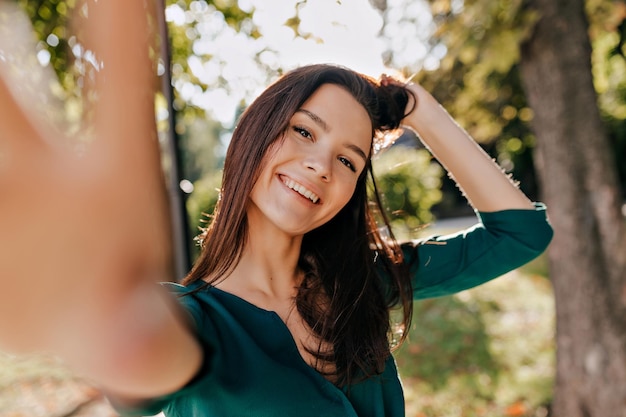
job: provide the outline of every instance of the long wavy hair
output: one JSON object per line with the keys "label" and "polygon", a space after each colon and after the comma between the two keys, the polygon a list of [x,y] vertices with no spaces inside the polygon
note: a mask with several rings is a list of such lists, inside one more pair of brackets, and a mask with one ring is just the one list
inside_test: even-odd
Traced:
{"label": "long wavy hair", "polygon": [[[317,358],[317,368],[320,372],[329,373],[336,385],[343,386],[382,372],[390,353],[391,309],[398,307],[401,312],[398,329],[409,329],[412,309],[412,292],[409,274],[399,245],[393,237],[376,188],[370,159],[359,178],[352,198],[334,218],[324,225],[305,234],[302,241],[299,265],[305,276],[296,296],[296,307],[303,318],[320,340],[319,346],[309,351]],[[366,110],[371,120],[373,143],[370,158],[377,138],[386,131],[397,129],[404,116],[410,92],[399,84],[383,85],[371,78],[339,66],[321,64],[302,67],[287,73],[266,89],[243,113],[235,129],[226,155],[220,196],[209,225],[201,235],[202,251],[191,272],[181,283],[186,284],[205,279],[207,287],[228,276],[240,259],[247,241],[248,226],[246,211],[249,196],[261,170],[265,155],[275,142],[281,140],[292,116],[319,87],[325,84],[334,84],[346,89]]]}

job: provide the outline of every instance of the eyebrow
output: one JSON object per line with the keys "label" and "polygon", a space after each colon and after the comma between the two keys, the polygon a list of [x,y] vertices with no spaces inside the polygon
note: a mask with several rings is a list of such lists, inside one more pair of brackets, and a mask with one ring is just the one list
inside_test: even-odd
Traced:
{"label": "eyebrow", "polygon": [[316,114],[308,110],[300,108],[295,113],[300,112],[304,113],[308,116],[326,132],[328,132],[329,128],[326,122]]}
{"label": "eyebrow", "polygon": [[[300,112],[305,114],[326,132],[329,132],[329,127],[325,121],[316,114],[308,110],[300,108],[296,112],[296,113]],[[367,163],[367,156],[365,152],[359,147],[357,145],[348,143],[343,146],[351,150],[361,157]]]}
{"label": "eyebrow", "polygon": [[363,150],[359,147],[357,145],[351,144],[345,144],[344,146],[349,149],[350,149],[360,156],[366,163],[367,161],[367,156]]}

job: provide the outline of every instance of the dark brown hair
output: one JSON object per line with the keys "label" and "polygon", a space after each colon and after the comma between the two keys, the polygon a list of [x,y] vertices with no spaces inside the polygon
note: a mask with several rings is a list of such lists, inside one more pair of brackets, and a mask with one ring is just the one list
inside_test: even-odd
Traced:
{"label": "dark brown hair", "polygon": [[[320,348],[311,351],[322,365],[331,364],[336,385],[348,385],[357,380],[383,371],[385,360],[390,356],[390,308],[400,305],[402,313],[402,327],[408,330],[412,311],[412,293],[409,275],[399,246],[392,235],[377,192],[370,161],[358,180],[353,197],[340,212],[326,224],[304,235],[301,249],[299,265],[306,275],[296,298],[296,305],[303,318],[320,338]],[[274,142],[281,139],[292,116],[321,85],[334,84],[346,89],[366,110],[372,123],[372,138],[385,131],[398,128],[404,116],[410,93],[400,84],[382,85],[373,79],[343,67],[321,64],[302,67],[289,72],[267,88],[243,113],[234,132],[226,155],[220,197],[209,225],[202,236],[202,251],[190,274],[183,281],[183,285],[204,279],[211,285],[226,276],[241,258],[248,234],[246,211],[249,196],[261,169],[264,157]],[[384,238],[379,229],[380,222],[386,230]],[[368,197],[368,181],[371,186],[372,202]],[[333,347],[328,350],[321,349],[322,344]]]}

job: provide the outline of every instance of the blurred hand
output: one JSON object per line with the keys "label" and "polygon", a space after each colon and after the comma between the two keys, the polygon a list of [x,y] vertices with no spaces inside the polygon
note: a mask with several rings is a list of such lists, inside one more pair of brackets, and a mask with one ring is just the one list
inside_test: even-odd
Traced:
{"label": "blurred hand", "polygon": [[[17,82],[16,73],[34,83],[45,75],[40,67],[15,68],[16,64],[27,60],[14,59],[14,53],[33,54],[21,37],[17,19],[1,23],[10,33],[0,37],[0,284],[0,348],[14,350],[49,349],[70,355],[79,350],[79,339],[104,338],[116,321],[128,319],[122,294],[127,294],[141,282],[168,279],[170,251],[168,233],[167,209],[160,168],[154,116],[153,66],[148,56],[148,46],[153,38],[147,18],[155,15],[141,2],[118,0],[86,1],[90,18],[76,30],[83,35],[85,48],[95,51],[97,60],[102,63],[92,87],[97,99],[92,110],[93,120],[87,145],[79,152],[38,109],[34,94],[28,90],[28,83]],[[5,2],[0,5],[0,15],[13,13]]]}

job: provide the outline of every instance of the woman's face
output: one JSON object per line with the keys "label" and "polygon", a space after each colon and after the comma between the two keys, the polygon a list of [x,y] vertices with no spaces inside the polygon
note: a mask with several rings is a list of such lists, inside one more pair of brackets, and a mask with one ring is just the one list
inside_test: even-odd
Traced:
{"label": "woman's face", "polygon": [[322,225],[334,217],[352,197],[358,179],[365,167],[370,154],[372,125],[366,110],[342,87],[331,84],[323,84],[291,118],[283,141],[277,141],[275,146],[268,151],[261,173],[252,191],[247,211],[249,224],[253,226],[255,222],[268,222],[291,236],[301,235]]}

